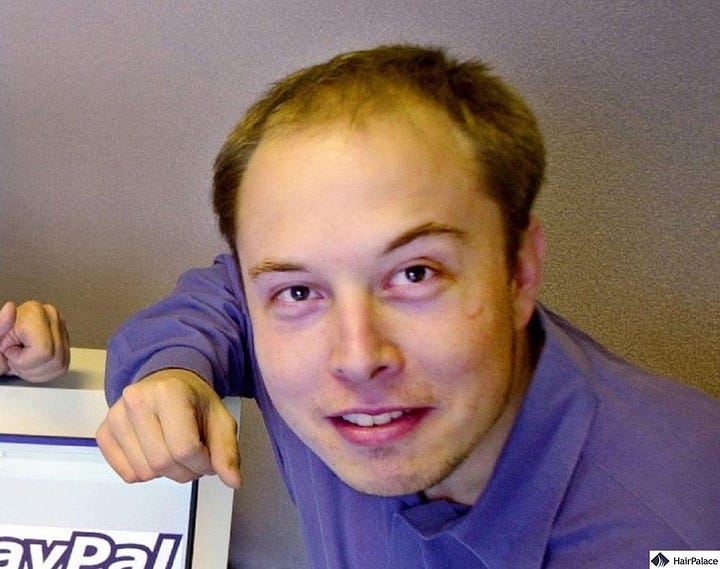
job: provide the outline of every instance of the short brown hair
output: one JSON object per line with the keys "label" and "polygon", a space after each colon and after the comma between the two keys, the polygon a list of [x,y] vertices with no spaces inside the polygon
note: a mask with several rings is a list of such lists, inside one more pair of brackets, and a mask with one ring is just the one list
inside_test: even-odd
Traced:
{"label": "short brown hair", "polygon": [[297,71],[272,86],[263,97],[254,104],[229,134],[215,162],[213,203],[220,230],[233,252],[237,253],[235,219],[238,192],[250,158],[269,131],[344,117],[352,119],[357,115],[370,115],[376,109],[394,105],[404,95],[434,104],[444,110],[474,144],[486,186],[501,208],[505,225],[508,260],[514,263],[521,233],[528,225],[531,208],[544,177],[545,157],[543,142],[534,116],[523,100],[500,79],[492,75],[484,63],[474,60],[461,61],[448,57],[442,49],[408,45],[392,45],[341,54],[326,62]]}

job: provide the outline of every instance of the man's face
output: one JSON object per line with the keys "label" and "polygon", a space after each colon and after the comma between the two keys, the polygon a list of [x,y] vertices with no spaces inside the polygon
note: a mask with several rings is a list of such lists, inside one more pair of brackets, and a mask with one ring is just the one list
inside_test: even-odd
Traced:
{"label": "man's face", "polygon": [[460,486],[473,486],[473,466],[496,456],[513,420],[507,420],[509,407],[517,408],[516,342],[528,320],[533,299],[519,303],[515,279],[508,274],[501,212],[480,185],[469,143],[439,111],[418,107],[411,111],[384,116],[357,127],[335,124],[273,137],[263,142],[252,157],[241,188],[237,217],[238,248],[260,367],[271,399],[288,425],[342,480],[362,492],[381,495],[407,494],[449,483],[450,495]]}

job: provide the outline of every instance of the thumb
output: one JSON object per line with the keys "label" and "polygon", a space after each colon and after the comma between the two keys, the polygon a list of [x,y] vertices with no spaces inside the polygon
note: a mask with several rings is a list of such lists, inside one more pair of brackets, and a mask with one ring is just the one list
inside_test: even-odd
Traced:
{"label": "thumb", "polygon": [[10,302],[6,302],[0,310],[0,339],[12,330],[15,324],[16,318],[16,307],[14,303]]}

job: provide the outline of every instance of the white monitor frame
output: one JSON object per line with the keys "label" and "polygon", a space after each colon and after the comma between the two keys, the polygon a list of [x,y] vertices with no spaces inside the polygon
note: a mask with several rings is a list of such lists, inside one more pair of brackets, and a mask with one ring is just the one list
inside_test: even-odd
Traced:
{"label": "white monitor frame", "polygon": [[[104,395],[105,350],[72,348],[70,369],[65,376],[47,384],[31,384],[19,379],[3,377],[0,383],[0,432],[10,434],[47,435],[94,438],[97,428],[107,414],[107,406]],[[217,476],[206,476],[199,479],[197,509],[192,566],[197,569],[227,567],[233,500],[233,490],[225,486]],[[240,397],[229,397],[223,402],[239,422]]]}

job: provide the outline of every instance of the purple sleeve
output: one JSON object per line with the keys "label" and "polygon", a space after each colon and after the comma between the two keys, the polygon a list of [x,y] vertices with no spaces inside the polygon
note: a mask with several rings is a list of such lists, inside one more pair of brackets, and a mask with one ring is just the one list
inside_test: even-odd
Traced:
{"label": "purple sleeve", "polygon": [[114,333],[109,342],[107,352],[105,391],[108,402],[112,404],[120,397],[124,387],[155,371],[171,367],[192,370],[212,384],[220,396],[237,395],[252,397],[254,393],[253,366],[250,345],[250,327],[239,282],[237,266],[230,255],[224,254],[217,257],[212,267],[191,270],[183,274],[172,294],[158,303],[135,314]]}

